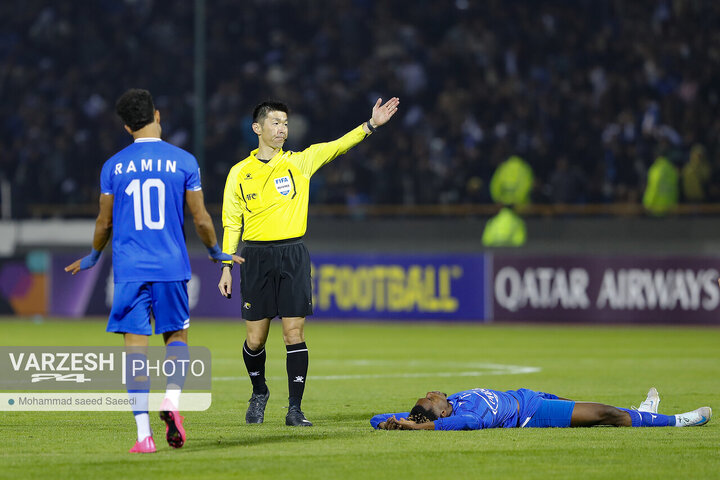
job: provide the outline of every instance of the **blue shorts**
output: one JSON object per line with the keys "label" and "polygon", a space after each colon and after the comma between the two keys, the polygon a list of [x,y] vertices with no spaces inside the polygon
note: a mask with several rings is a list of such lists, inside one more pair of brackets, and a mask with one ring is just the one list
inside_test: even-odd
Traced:
{"label": "blue shorts", "polygon": [[187,287],[187,281],[175,281],[173,282],[129,282],[115,283],[114,287],[113,304],[106,331],[117,333],[129,333],[141,335],[152,335],[151,316],[155,319],[155,334],[186,329],[190,324]]}
{"label": "blue shorts", "polygon": [[524,426],[528,428],[541,428],[554,427],[565,428],[570,427],[572,413],[575,405],[575,401],[541,399],[537,410],[528,423]]}

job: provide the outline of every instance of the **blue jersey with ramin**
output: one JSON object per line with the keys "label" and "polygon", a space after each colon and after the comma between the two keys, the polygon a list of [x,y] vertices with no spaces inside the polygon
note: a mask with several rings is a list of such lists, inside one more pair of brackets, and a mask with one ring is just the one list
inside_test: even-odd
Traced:
{"label": "blue jersey with ramin", "polygon": [[[511,428],[524,426],[537,410],[541,399],[558,399],[555,395],[525,389],[502,391],[481,388],[477,388],[456,393],[448,396],[448,401],[452,407],[452,413],[447,417],[434,420],[435,430],[474,430],[492,428]],[[397,418],[407,418],[409,412],[374,416],[371,422],[374,428],[380,423],[393,415]]]}
{"label": "blue jersey with ramin", "polygon": [[201,189],[200,175],[197,162],[193,155],[177,147],[155,138],[140,138],[108,160],[103,166],[101,174],[101,194],[114,195],[113,210],[113,266],[115,282],[160,281],[174,281],[189,280],[191,275],[184,233],[184,203],[186,190],[196,191]]}

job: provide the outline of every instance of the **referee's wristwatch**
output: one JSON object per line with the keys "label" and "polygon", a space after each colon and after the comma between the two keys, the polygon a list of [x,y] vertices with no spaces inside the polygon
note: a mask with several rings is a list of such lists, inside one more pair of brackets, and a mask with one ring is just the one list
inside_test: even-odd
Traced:
{"label": "referee's wristwatch", "polygon": [[222,263],[221,266],[221,270],[224,270],[222,269],[227,268],[232,269],[233,265],[232,263]]}

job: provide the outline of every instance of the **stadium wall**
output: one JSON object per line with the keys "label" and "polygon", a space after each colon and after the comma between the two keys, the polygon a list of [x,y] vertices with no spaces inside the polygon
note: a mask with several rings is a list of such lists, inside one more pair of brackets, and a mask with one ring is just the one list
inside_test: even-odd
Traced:
{"label": "stadium wall", "polygon": [[[633,217],[527,217],[528,243],[517,253],[558,254],[629,254],[720,255],[720,222],[717,217],[688,215],[668,218]],[[349,219],[344,217],[310,216],[305,240],[312,252],[353,252],[484,253],[480,240],[487,218],[474,216],[462,217]],[[46,220],[0,221],[0,258],[25,253],[31,249],[47,249],[53,251],[81,251],[88,247],[94,227],[93,220],[74,220],[46,219]],[[189,233],[187,237],[191,251],[204,251],[196,235]],[[220,239],[223,232],[217,231]]]}

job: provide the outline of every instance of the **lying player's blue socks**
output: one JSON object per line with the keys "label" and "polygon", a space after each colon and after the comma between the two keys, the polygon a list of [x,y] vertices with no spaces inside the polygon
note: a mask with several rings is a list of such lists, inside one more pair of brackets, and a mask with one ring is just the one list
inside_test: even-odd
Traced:
{"label": "lying player's blue socks", "polygon": [[656,427],[675,426],[676,421],[674,415],[665,415],[646,412],[642,412],[635,410],[621,408],[619,409],[629,413],[632,421],[632,427]]}

